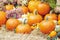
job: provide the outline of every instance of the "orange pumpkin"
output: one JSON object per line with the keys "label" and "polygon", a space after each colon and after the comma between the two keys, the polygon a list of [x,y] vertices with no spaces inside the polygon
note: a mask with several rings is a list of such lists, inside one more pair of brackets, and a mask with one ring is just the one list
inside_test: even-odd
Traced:
{"label": "orange pumpkin", "polygon": [[55,29],[55,25],[54,22],[49,20],[50,21],[46,20],[43,20],[40,24],[40,26],[39,27],[41,32],[47,34],[54,30]]}
{"label": "orange pumpkin", "polygon": [[48,16],[48,20],[57,20],[57,15],[53,13],[52,14],[48,14],[44,16],[46,17],[44,18],[45,20]]}
{"label": "orange pumpkin", "polygon": [[6,8],[6,10],[11,10],[15,7],[13,5],[9,4],[5,6]]}
{"label": "orange pumpkin", "polygon": [[50,6],[48,4],[44,3],[39,3],[36,8],[37,8],[39,14],[42,15],[46,15],[50,10]]}
{"label": "orange pumpkin", "polygon": [[6,24],[6,28],[7,30],[11,30],[11,31],[15,29],[19,23],[20,22],[16,19],[11,18],[7,20]]}
{"label": "orange pumpkin", "polygon": [[20,24],[16,27],[16,31],[15,29],[16,33],[30,33],[31,31],[31,27],[27,24]]}
{"label": "orange pumpkin", "polygon": [[25,6],[20,6],[21,10],[22,8],[23,13],[27,14],[28,10],[29,9]]}
{"label": "orange pumpkin", "polygon": [[0,11],[0,26],[6,23],[6,13],[2,11]]}
{"label": "orange pumpkin", "polygon": [[58,16],[58,20],[60,20],[60,13]]}
{"label": "orange pumpkin", "polygon": [[38,23],[42,21],[42,16],[36,13],[37,14],[32,13],[34,14],[30,14],[30,16],[28,18],[28,24],[31,25]]}
{"label": "orange pumpkin", "polygon": [[30,12],[33,12],[36,8],[38,3],[39,5],[40,1],[30,1],[28,4],[28,8]]}

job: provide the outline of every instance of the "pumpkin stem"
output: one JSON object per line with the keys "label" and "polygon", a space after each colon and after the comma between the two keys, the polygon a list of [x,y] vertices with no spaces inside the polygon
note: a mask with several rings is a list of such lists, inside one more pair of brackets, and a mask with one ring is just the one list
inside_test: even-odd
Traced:
{"label": "pumpkin stem", "polygon": [[45,19],[48,20],[48,17]]}
{"label": "pumpkin stem", "polygon": [[50,13],[51,15],[53,12],[53,10],[51,10]]}
{"label": "pumpkin stem", "polygon": [[23,22],[21,23],[26,24],[27,23],[27,19],[25,18],[23,18]]}
{"label": "pumpkin stem", "polygon": [[37,13],[37,9],[36,8],[33,12],[36,16],[38,12]]}
{"label": "pumpkin stem", "polygon": [[41,0],[41,2],[44,2],[46,0]]}

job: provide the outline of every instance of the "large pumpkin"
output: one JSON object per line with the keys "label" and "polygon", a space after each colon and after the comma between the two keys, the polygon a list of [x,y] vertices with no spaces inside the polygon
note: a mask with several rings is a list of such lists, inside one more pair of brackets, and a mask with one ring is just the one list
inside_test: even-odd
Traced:
{"label": "large pumpkin", "polygon": [[55,29],[55,25],[53,21],[43,20],[40,24],[40,26],[39,27],[41,32],[47,34],[54,30]]}
{"label": "large pumpkin", "polygon": [[27,24],[20,24],[16,27],[16,31],[15,29],[16,33],[30,33],[31,31],[31,27]]}
{"label": "large pumpkin", "polygon": [[38,12],[40,15],[44,15],[48,13],[50,10],[50,6],[46,3],[39,3],[36,8],[37,8]]}
{"label": "large pumpkin", "polygon": [[6,23],[6,13],[2,11],[0,11],[0,26]]}
{"label": "large pumpkin", "polygon": [[15,29],[19,23],[19,21],[17,19],[11,18],[7,20],[6,24],[6,28],[7,30],[11,30],[11,31]]}

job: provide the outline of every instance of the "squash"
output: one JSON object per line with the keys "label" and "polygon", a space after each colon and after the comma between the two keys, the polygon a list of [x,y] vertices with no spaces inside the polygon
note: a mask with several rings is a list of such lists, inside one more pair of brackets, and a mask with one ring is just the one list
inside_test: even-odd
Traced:
{"label": "squash", "polygon": [[17,19],[11,18],[7,20],[6,25],[6,29],[12,31],[16,28],[19,23],[20,25],[20,23]]}
{"label": "squash", "polygon": [[55,29],[55,23],[53,21],[49,20],[48,21],[48,17],[47,19],[42,21],[41,23],[40,21],[40,26],[39,27],[41,32],[45,34],[48,34],[49,33]]}

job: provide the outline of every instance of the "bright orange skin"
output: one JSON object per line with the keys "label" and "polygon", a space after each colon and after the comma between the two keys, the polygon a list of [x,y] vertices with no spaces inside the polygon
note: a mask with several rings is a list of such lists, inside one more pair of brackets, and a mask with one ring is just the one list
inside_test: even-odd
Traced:
{"label": "bright orange skin", "polygon": [[31,25],[38,23],[42,21],[42,16],[41,16],[37,14],[38,15],[31,14],[28,18],[28,24]]}
{"label": "bright orange skin", "polygon": [[44,3],[41,3],[37,5],[37,9],[39,14],[42,15],[46,15],[50,10],[50,6],[48,4]]}
{"label": "bright orange skin", "polygon": [[51,14],[49,14],[45,15],[45,19],[44,17],[45,21],[48,16],[48,20],[57,20],[57,15],[53,13]]}
{"label": "bright orange skin", "polygon": [[6,8],[6,10],[11,10],[15,7],[14,6],[9,4],[5,6]]}
{"label": "bright orange skin", "polygon": [[40,1],[30,1],[28,4],[28,8],[30,12],[33,12],[36,8],[38,3],[39,5]]}
{"label": "bright orange skin", "polygon": [[6,23],[6,29],[9,30],[13,31],[17,26],[19,23],[20,22],[16,19],[10,18],[12,19],[8,19]]}
{"label": "bright orange skin", "polygon": [[60,20],[60,13],[58,16],[58,20]]}
{"label": "bright orange skin", "polygon": [[31,28],[28,24],[19,24],[16,28],[16,33],[30,33],[32,29]]}
{"label": "bright orange skin", "polygon": [[40,31],[45,34],[47,34],[54,30],[55,29],[55,25],[53,21],[52,21],[45,20],[41,22],[39,28],[40,26]]}
{"label": "bright orange skin", "polygon": [[7,19],[6,18],[6,13],[2,11],[0,11],[0,26],[4,24],[5,24]]}
{"label": "bright orange skin", "polygon": [[23,13],[27,14],[28,10],[29,9],[25,6],[20,6],[21,10],[22,8]]}

